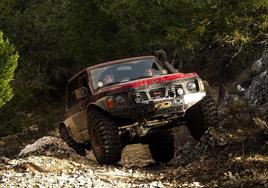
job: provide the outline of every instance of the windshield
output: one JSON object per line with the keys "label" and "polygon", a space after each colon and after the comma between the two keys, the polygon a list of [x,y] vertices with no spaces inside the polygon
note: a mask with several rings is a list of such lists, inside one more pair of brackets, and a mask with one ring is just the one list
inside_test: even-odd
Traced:
{"label": "windshield", "polygon": [[112,85],[116,83],[120,83],[138,79],[143,78],[157,76],[161,75],[162,73],[163,68],[153,59],[141,59],[143,60],[139,60],[127,62],[119,64],[116,64],[91,70],[91,76],[93,84],[93,88],[95,89],[108,85]]}

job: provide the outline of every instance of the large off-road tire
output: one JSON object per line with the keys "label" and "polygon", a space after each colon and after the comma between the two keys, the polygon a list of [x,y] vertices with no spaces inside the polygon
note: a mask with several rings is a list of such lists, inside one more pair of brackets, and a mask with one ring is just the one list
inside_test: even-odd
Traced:
{"label": "large off-road tire", "polygon": [[210,127],[216,127],[219,125],[220,121],[218,111],[215,102],[212,97],[208,94],[199,102],[186,111],[187,125],[188,128],[193,138],[198,141],[200,140],[208,129]]}
{"label": "large off-road tire", "polygon": [[149,135],[148,136],[148,142],[151,155],[153,159],[157,162],[162,162],[166,163],[173,159],[175,150],[174,143],[174,137],[171,131],[169,130],[159,130],[155,132],[154,132]]}
{"label": "large off-road tire", "polygon": [[60,125],[59,128],[59,134],[60,138],[66,142],[68,146],[75,150],[77,154],[84,156],[86,156],[86,152],[85,148],[83,144],[80,144],[74,141],[71,136],[70,136],[68,131],[65,125]]}
{"label": "large off-road tire", "polygon": [[99,164],[110,164],[117,163],[121,158],[122,149],[121,145],[121,140],[119,134],[118,128],[113,120],[108,115],[103,112],[96,110],[92,110],[89,115],[91,120],[92,126],[89,130],[90,137],[91,139],[91,143],[92,149],[96,158]]}

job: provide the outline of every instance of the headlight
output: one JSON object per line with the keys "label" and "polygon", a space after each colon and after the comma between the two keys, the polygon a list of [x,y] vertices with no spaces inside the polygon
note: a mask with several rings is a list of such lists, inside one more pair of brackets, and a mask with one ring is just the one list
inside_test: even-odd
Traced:
{"label": "headlight", "polygon": [[197,87],[195,81],[189,81],[186,86],[189,91],[196,91],[197,89]]}
{"label": "headlight", "polygon": [[117,107],[117,106],[119,107],[127,104],[127,97],[123,95],[119,95],[115,96],[110,96],[106,98],[106,105],[109,109],[113,109]]}
{"label": "headlight", "polygon": [[126,104],[127,101],[125,97],[120,95],[118,96],[116,96],[115,99],[117,105],[122,105]]}

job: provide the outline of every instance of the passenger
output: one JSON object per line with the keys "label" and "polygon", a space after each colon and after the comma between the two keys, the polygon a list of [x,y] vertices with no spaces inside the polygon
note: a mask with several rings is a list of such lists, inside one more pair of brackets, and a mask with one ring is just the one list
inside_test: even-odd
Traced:
{"label": "passenger", "polygon": [[145,72],[146,74],[146,76],[153,76],[153,72],[152,68],[147,68]]}

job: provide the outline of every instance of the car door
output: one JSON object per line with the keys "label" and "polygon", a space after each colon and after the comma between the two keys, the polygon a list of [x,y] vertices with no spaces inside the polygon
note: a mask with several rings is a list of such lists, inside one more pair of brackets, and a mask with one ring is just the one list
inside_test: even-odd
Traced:
{"label": "car door", "polygon": [[[69,83],[68,91],[68,101],[67,114],[68,118],[64,121],[68,129],[70,134],[76,142],[81,143],[83,143],[90,139],[89,138],[87,127],[88,116],[87,112],[85,108],[85,105],[89,99],[91,93],[89,88],[87,74],[83,73]],[[75,93],[78,89],[82,88],[83,87],[87,88],[89,92],[88,91],[89,96],[85,98],[81,99],[77,99]]]}

